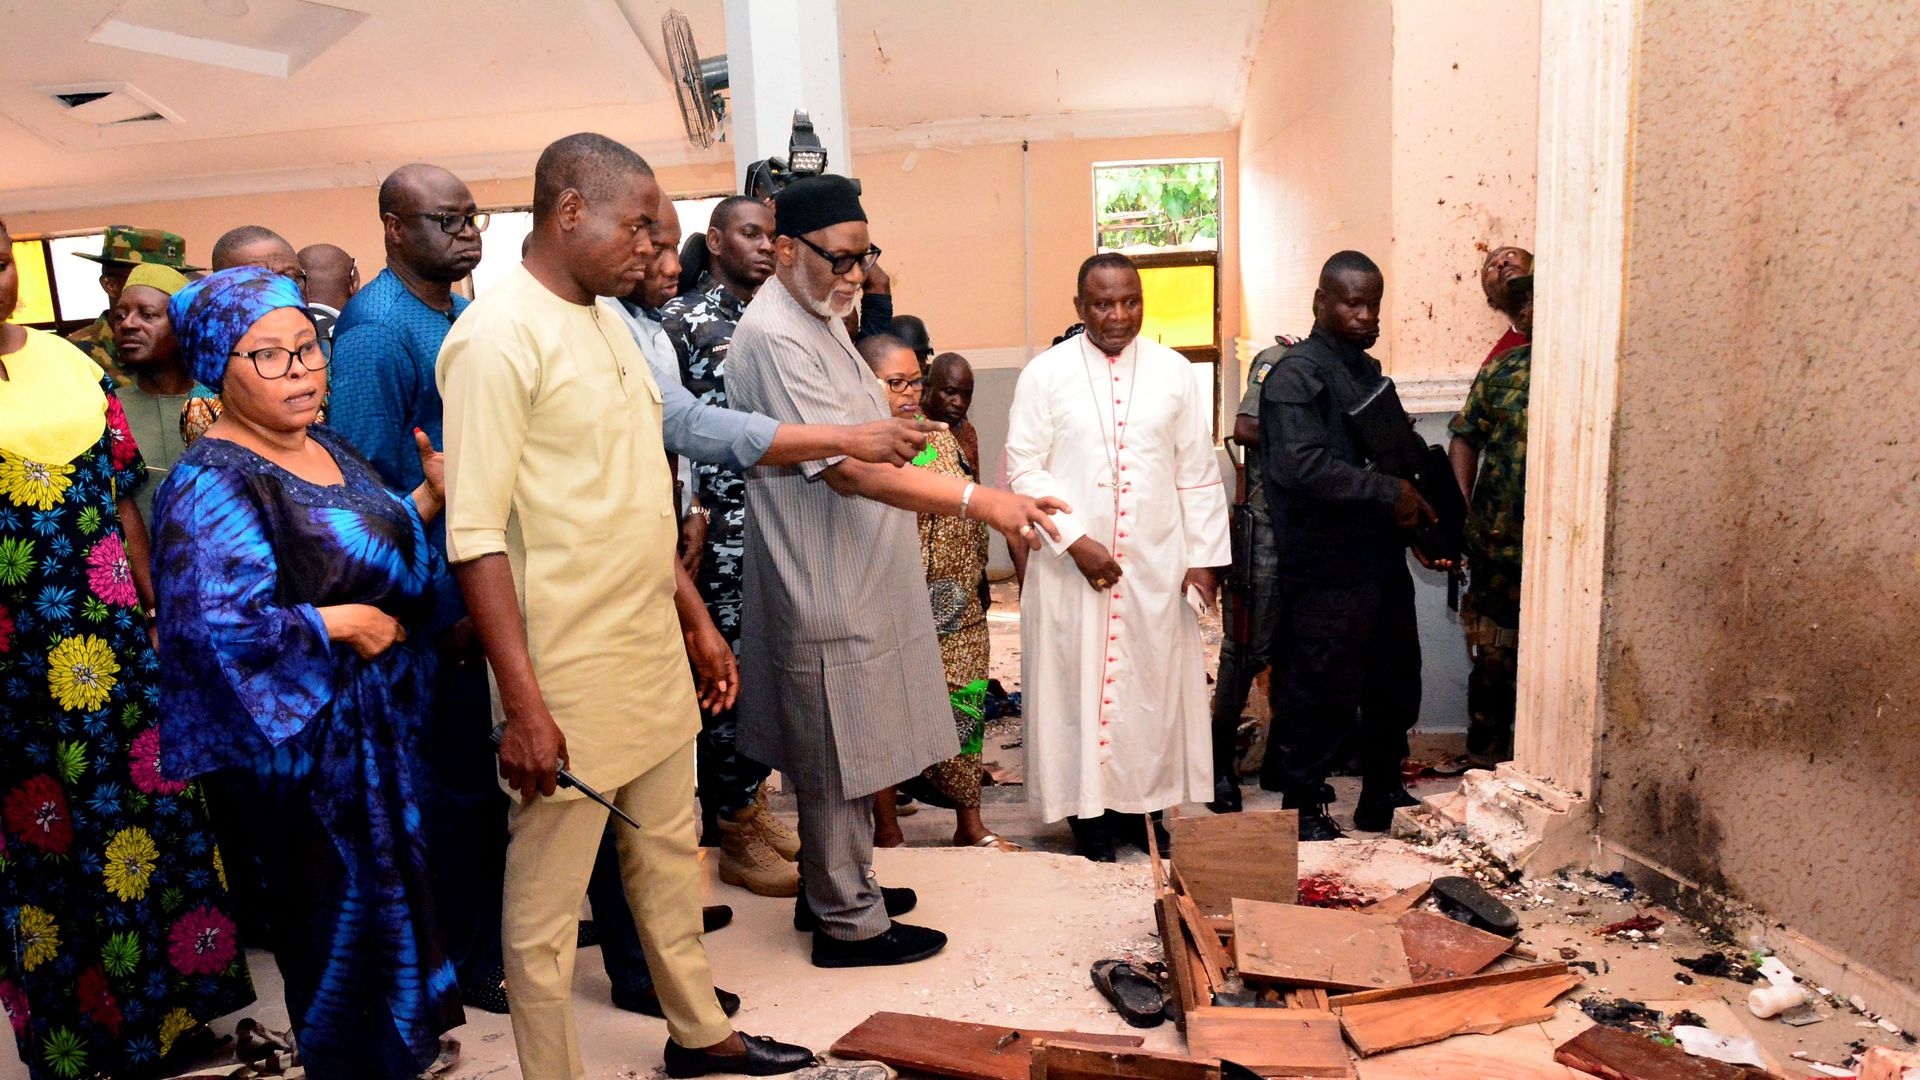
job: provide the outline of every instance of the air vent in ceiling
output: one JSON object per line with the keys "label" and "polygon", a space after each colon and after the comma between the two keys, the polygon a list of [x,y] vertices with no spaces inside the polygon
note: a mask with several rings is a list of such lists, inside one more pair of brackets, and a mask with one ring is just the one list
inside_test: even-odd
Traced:
{"label": "air vent in ceiling", "polygon": [[127,83],[98,83],[75,86],[44,87],[39,89],[62,107],[67,117],[100,127],[162,122],[178,122],[178,116],[143,92]]}

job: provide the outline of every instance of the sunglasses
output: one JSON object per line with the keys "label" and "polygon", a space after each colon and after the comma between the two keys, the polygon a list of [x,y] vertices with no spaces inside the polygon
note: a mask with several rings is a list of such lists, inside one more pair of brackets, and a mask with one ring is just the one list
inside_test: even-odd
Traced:
{"label": "sunglasses", "polygon": [[853,254],[835,254],[803,237],[797,235],[793,238],[830,263],[831,272],[836,276],[845,276],[857,265],[864,269],[871,268],[883,252],[876,246],[870,246],[865,252]]}

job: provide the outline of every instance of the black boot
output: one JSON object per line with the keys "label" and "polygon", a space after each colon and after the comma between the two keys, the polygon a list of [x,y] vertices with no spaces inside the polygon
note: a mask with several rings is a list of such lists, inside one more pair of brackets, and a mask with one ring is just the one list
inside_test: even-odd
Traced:
{"label": "black boot", "polygon": [[1334,840],[1344,838],[1344,833],[1327,813],[1327,804],[1319,799],[1319,784],[1300,791],[1289,791],[1283,794],[1282,809],[1296,809],[1299,813],[1299,840],[1303,842]]}
{"label": "black boot", "polygon": [[1354,824],[1357,829],[1369,832],[1385,832],[1391,828],[1394,811],[1398,808],[1419,805],[1419,801],[1409,794],[1399,780],[1395,779],[1365,782],[1354,813]]}
{"label": "black boot", "polygon": [[1236,765],[1239,717],[1214,716],[1211,733],[1214,776],[1214,799],[1207,804],[1209,811],[1218,814],[1241,812],[1243,808],[1240,780]]}
{"label": "black boot", "polygon": [[1075,853],[1094,862],[1103,863],[1112,863],[1116,861],[1114,839],[1105,817],[1089,818],[1069,816],[1067,820],[1075,841]]}

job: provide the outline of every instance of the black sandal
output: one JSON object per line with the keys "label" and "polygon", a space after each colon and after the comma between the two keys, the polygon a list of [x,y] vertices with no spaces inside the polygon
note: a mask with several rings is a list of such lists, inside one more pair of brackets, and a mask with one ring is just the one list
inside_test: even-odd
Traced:
{"label": "black sandal", "polygon": [[1129,1025],[1139,1028],[1154,1028],[1164,1022],[1168,999],[1156,981],[1127,961],[1109,959],[1095,962],[1091,969],[1092,980],[1095,986]]}

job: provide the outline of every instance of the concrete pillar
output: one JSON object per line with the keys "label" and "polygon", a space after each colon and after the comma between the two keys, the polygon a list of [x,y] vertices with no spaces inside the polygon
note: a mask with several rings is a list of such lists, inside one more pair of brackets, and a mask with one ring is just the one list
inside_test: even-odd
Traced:
{"label": "concrete pillar", "polygon": [[726,38],[730,80],[736,190],[749,163],[771,156],[786,156],[794,109],[806,109],[828,154],[828,172],[851,176],[852,167],[843,84],[837,0],[725,0]]}
{"label": "concrete pillar", "polygon": [[1637,5],[1635,0],[1597,0],[1575,5],[1546,4],[1542,8],[1536,310],[1527,467],[1527,531],[1523,567],[1515,766],[1574,794],[1592,796],[1600,715],[1599,666],[1611,456],[1625,287],[1627,192]]}

